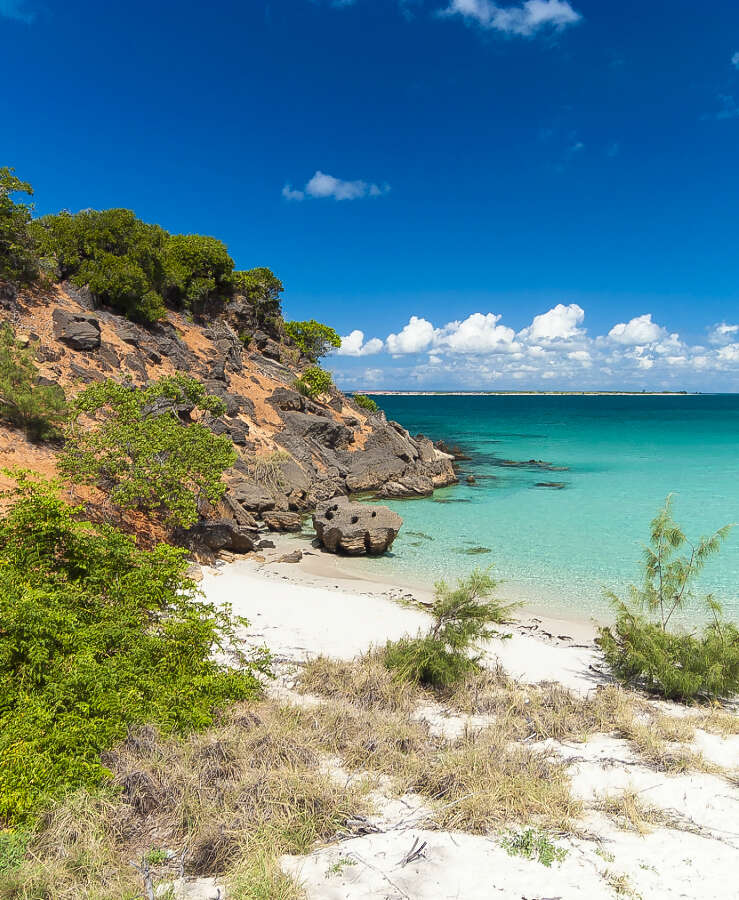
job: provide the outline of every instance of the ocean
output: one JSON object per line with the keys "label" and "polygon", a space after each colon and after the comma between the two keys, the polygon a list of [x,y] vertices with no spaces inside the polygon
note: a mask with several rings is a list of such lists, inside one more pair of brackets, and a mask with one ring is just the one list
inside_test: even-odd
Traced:
{"label": "ocean", "polygon": [[[389,555],[358,561],[357,566],[378,575],[429,583],[441,577],[451,581],[477,567],[493,566],[495,575],[504,581],[500,593],[551,614],[607,621],[611,610],[604,591],[624,592],[629,583],[641,581],[643,543],[647,542],[650,521],[671,492],[675,518],[691,539],[709,533],[729,522],[739,522],[739,395],[591,396],[540,395],[442,396],[379,396],[375,399],[390,418],[398,421],[412,432],[460,445],[472,459],[458,463],[461,484],[437,491],[432,498],[408,501],[383,501],[401,514],[405,523]],[[700,581],[701,590],[714,593],[732,619],[739,620],[739,527],[730,536],[720,554],[709,561]],[[542,461],[551,467],[505,465],[530,460]],[[689,613],[689,621],[700,621],[701,613]],[[476,484],[467,485],[465,476],[473,474]]]}

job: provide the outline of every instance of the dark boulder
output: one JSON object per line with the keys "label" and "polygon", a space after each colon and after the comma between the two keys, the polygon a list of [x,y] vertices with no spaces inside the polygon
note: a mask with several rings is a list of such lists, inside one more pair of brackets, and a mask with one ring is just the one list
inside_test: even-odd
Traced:
{"label": "dark boulder", "polygon": [[55,337],[73,349],[77,350],[88,351],[97,349],[101,344],[100,327],[96,317],[77,313],[72,313],[56,307],[53,312],[53,328]]}
{"label": "dark boulder", "polygon": [[271,510],[262,512],[263,521],[271,531],[284,532],[286,531],[295,532],[300,530],[302,526],[302,518],[297,512]]}
{"label": "dark boulder", "polygon": [[370,505],[352,502],[344,496],[319,504],[313,516],[313,523],[318,539],[325,549],[335,553],[380,555],[391,547],[402,525],[402,518],[387,507]]}
{"label": "dark boulder", "polygon": [[218,519],[199,523],[189,530],[188,537],[194,543],[203,545],[212,551],[227,550],[236,553],[242,553],[249,552],[255,549],[257,537],[256,532],[249,531],[240,526],[236,522],[226,519]]}

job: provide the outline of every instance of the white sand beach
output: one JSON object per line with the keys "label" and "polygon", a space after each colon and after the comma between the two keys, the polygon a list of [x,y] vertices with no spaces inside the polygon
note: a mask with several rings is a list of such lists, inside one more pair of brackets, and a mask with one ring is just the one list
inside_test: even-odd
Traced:
{"label": "white sand beach", "polygon": [[[697,730],[693,748],[723,771],[668,774],[644,762],[626,741],[612,735],[596,735],[584,743],[540,742],[544,751],[566,761],[574,796],[583,802],[585,811],[578,833],[557,837],[557,844],[567,850],[566,860],[547,867],[535,861],[507,854],[498,836],[430,830],[426,812],[419,797],[394,798],[380,793],[373,822],[378,831],[334,843],[303,857],[283,858],[283,869],[298,878],[310,899],[345,900],[403,898],[427,900],[504,898],[508,900],[598,900],[616,897],[675,900],[733,900],[739,895],[736,869],[739,846],[739,734],[723,737]],[[422,629],[429,619],[420,604],[429,600],[425,593],[351,577],[351,562],[316,553],[293,565],[275,560],[295,543],[280,537],[261,561],[250,558],[205,568],[201,587],[210,601],[231,604],[234,612],[250,620],[249,642],[270,646],[282,675],[269,689],[285,701],[304,704],[312,700],[291,690],[290,672],[306,660],[322,654],[347,660],[375,645]],[[507,640],[491,642],[484,650],[488,665],[501,664],[510,675],[524,682],[556,681],[582,695],[607,682],[588,624],[524,618]],[[598,799],[631,791],[659,813],[660,823],[640,833],[623,829],[596,807]],[[494,719],[457,716],[439,706],[417,711],[447,737],[466,729],[492,726]],[[426,844],[421,856],[408,864],[401,863],[415,841]],[[681,716],[685,709],[662,702],[661,712]],[[337,778],[356,777],[337,769]]]}

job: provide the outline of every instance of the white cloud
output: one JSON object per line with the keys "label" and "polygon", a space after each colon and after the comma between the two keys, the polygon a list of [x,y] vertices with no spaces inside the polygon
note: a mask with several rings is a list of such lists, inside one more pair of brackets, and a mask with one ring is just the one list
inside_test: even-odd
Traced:
{"label": "white cloud", "polygon": [[519,337],[531,341],[569,340],[582,336],[585,332],[577,327],[584,321],[585,312],[578,304],[565,305],[560,303],[545,313],[535,316],[530,326],[524,329],[519,333]]}
{"label": "white cloud", "polygon": [[628,323],[618,323],[609,331],[608,336],[612,341],[625,345],[643,345],[655,342],[668,335],[666,330],[652,321],[651,313],[632,318]]}
{"label": "white cloud", "polygon": [[708,339],[711,344],[720,346],[733,341],[739,332],[739,324],[728,324],[724,322],[713,326],[710,330]]}
{"label": "white cloud", "polygon": [[731,62],[734,67],[739,69],[739,52],[735,52],[732,56],[731,58]]}
{"label": "white cloud", "polygon": [[434,341],[434,346],[440,348],[446,348],[453,352],[468,353],[477,353],[501,350],[509,350],[513,345],[515,333],[511,328],[498,324],[501,316],[492,313],[484,314],[478,312],[471,315],[463,321],[456,321],[449,323],[442,329],[435,332]]}
{"label": "white cloud", "polygon": [[303,191],[299,190],[294,190],[289,184],[285,184],[281,192],[283,197],[288,200],[300,201],[303,200],[305,195]]}
{"label": "white cloud", "polygon": [[379,196],[388,191],[390,187],[386,185],[382,187],[359,180],[353,181],[346,181],[324,173],[318,170],[307,183],[305,187],[305,194],[315,198],[332,198],[336,200],[350,200],[357,199],[367,196]]}
{"label": "white cloud", "polygon": [[733,362],[739,362],[739,343],[732,343],[719,349],[717,352],[717,356],[719,360]]}
{"label": "white cloud", "polygon": [[341,338],[341,347],[336,351],[336,355],[357,357],[375,354],[380,352],[384,346],[383,341],[377,338],[371,338],[365,344],[363,331],[356,329],[348,335]]}
{"label": "white cloud", "polygon": [[560,30],[581,21],[581,15],[575,11],[567,0],[526,0],[521,5],[504,7],[490,0],[451,0],[449,7],[444,11],[444,15],[460,15],[486,29],[496,30],[508,34],[529,37],[546,28]]}
{"label": "white cloud", "polygon": [[415,316],[411,316],[410,320],[398,334],[389,334],[386,340],[386,347],[391,354],[396,355],[421,352],[428,349],[431,345],[434,338],[434,327],[430,322],[423,318]]}

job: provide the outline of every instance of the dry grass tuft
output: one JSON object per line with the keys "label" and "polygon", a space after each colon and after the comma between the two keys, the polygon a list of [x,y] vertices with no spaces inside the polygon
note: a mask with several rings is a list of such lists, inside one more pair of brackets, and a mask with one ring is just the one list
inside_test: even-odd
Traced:
{"label": "dry grass tuft", "polygon": [[597,799],[594,805],[595,809],[604,813],[623,829],[633,831],[643,835],[650,833],[655,826],[667,824],[667,817],[657,808],[644,803],[637,792],[633,790],[625,790],[617,794],[604,794]]}

